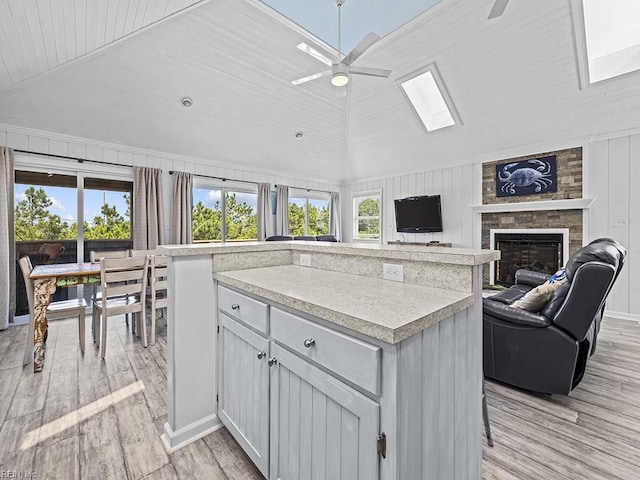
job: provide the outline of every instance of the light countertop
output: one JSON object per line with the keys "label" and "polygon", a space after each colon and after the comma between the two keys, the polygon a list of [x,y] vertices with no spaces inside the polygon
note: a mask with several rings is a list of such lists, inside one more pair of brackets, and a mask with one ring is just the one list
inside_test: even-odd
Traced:
{"label": "light countertop", "polygon": [[391,281],[294,265],[277,266],[215,273],[213,277],[222,284],[236,288],[323,319],[354,331],[388,343],[395,344],[473,304],[474,294]]}
{"label": "light countertop", "polygon": [[245,253],[244,252],[289,250],[342,255],[357,255],[371,257],[463,265],[480,265],[500,258],[500,251],[475,249],[402,245],[389,245],[354,243],[319,242],[307,241],[285,241],[283,242],[249,242],[227,243],[208,243],[185,245],[167,245],[158,247],[160,252],[173,257],[199,255]]}

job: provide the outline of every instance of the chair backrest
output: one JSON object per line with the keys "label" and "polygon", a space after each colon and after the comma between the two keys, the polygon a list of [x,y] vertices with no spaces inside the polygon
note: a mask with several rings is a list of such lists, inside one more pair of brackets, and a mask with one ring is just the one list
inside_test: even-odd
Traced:
{"label": "chair backrest", "polygon": [[129,250],[115,250],[111,251],[90,251],[90,263],[97,263],[102,258],[112,259],[125,258],[129,258]]}
{"label": "chair backrest", "polygon": [[331,242],[338,242],[337,237],[336,239],[335,235],[327,234],[329,235],[320,235],[316,236],[316,240],[318,241]]}
{"label": "chair backrest", "polygon": [[[150,275],[151,291],[152,311],[158,308],[163,308],[167,306],[167,299],[166,295],[168,284],[168,274],[167,257],[164,255],[154,255],[150,257]],[[159,293],[163,294],[162,298],[157,297]]]}
{"label": "chair backrest", "polygon": [[29,277],[33,269],[30,258],[29,256],[23,256],[18,260],[21,270],[26,288],[28,304],[29,312],[31,318],[33,318],[34,312],[34,292],[33,281]]}
{"label": "chair backrest", "polygon": [[146,296],[147,277],[147,273],[149,262],[148,256],[133,258],[100,258],[100,263],[102,299],[107,301],[110,299],[121,297],[133,297],[138,296],[135,302],[144,305]]}
{"label": "chair backrest", "polygon": [[154,256],[158,254],[158,251],[154,249],[155,250],[133,250],[133,249],[128,251],[130,257],[150,256]]}
{"label": "chair backrest", "polygon": [[[554,296],[547,306],[541,313],[548,316],[553,316],[554,324],[569,332],[577,339],[581,341],[585,338],[593,321],[603,306],[616,278],[619,271],[620,263],[624,261],[626,253],[623,248],[606,241],[592,243],[580,249],[570,258],[565,267],[568,283],[554,292]],[[558,309],[562,293],[566,295]],[[557,309],[555,313],[551,311],[552,307]]]}
{"label": "chair backrest", "polygon": [[49,243],[43,243],[39,249],[39,253],[43,254],[48,256],[47,264],[55,263],[65,250],[64,244],[56,243],[55,244]]}
{"label": "chair backrest", "polygon": [[294,237],[290,235],[274,235],[266,238],[265,241],[290,241],[294,240]]}

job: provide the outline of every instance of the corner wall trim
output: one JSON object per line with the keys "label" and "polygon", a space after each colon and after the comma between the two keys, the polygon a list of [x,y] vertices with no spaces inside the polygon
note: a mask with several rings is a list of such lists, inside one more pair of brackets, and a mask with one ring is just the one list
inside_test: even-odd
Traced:
{"label": "corner wall trim", "polygon": [[611,317],[617,319],[623,320],[630,321],[640,322],[640,315],[628,313],[605,310],[604,315],[606,317]]}
{"label": "corner wall trim", "polygon": [[216,414],[211,415],[199,420],[176,431],[173,431],[169,424],[165,423],[164,428],[164,432],[161,436],[161,440],[166,450],[169,454],[174,452],[187,445],[194,442],[207,435],[220,429],[224,426]]}

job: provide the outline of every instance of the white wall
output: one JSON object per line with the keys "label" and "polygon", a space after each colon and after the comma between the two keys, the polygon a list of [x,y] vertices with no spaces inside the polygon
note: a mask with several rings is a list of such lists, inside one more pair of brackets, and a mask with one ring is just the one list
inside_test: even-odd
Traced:
{"label": "white wall", "polygon": [[[480,203],[481,171],[477,165],[469,164],[461,166],[439,169],[399,176],[354,183],[344,186],[342,190],[343,232],[343,241],[351,241],[353,228],[352,197],[354,193],[376,189],[382,189],[382,225],[383,243],[403,239],[408,242],[427,242],[432,241],[449,242],[458,247],[473,247],[475,236],[480,236],[480,231],[475,230],[471,205]],[[443,232],[437,233],[403,234],[397,233],[395,226],[394,199],[417,195],[432,195],[441,194],[443,225]]]}
{"label": "white wall", "polygon": [[[640,189],[637,184],[640,179],[640,130],[604,137],[596,137],[590,146],[589,165],[587,181],[587,194],[595,199],[594,203],[588,214],[590,240],[600,237],[612,237],[628,249],[627,260],[607,303],[608,311],[620,314],[631,314],[635,320],[640,320],[640,225]],[[617,226],[620,222],[626,220],[626,226]]]}
{"label": "white wall", "polygon": [[0,145],[7,146],[16,149],[104,161],[123,165],[123,167],[110,167],[87,162],[83,164],[66,160],[36,156],[27,157],[17,153],[17,165],[39,165],[43,167],[71,169],[81,168],[111,174],[120,178],[133,178],[132,169],[125,166],[144,166],[162,169],[165,222],[165,237],[167,243],[171,238],[169,230],[171,211],[172,180],[169,170],[184,171],[198,174],[252,182],[266,182],[272,185],[281,184],[304,189],[313,189],[331,191],[340,191],[340,186],[310,179],[284,176],[273,174],[266,170],[261,171],[242,168],[236,168],[232,165],[211,160],[180,156],[101,142],[58,134],[0,124]]}

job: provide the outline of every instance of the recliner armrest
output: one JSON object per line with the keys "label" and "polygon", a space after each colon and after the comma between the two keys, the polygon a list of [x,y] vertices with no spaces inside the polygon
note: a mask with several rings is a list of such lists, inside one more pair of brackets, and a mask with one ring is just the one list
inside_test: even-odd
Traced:
{"label": "recliner armrest", "polygon": [[509,323],[539,328],[544,328],[552,325],[552,321],[548,317],[534,313],[518,308],[503,304],[503,303],[491,300],[491,298],[483,299],[483,316],[490,316]]}
{"label": "recliner armrest", "polygon": [[524,284],[529,285],[532,287],[536,287],[543,284],[545,282],[551,277],[551,275],[539,272],[532,271],[523,269],[518,269],[515,276],[516,284]]}

